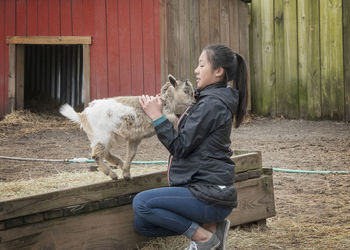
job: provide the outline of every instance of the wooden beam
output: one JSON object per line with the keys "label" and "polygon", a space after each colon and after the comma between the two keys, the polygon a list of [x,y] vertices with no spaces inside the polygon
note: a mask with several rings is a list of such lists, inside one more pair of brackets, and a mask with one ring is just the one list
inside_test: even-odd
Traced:
{"label": "wooden beam", "polygon": [[[132,249],[138,246],[142,246],[148,239],[139,235],[134,232],[134,214],[131,204],[118,207],[96,211],[91,213],[63,218],[54,219],[38,223],[29,224],[25,226],[12,228],[4,231],[0,231],[0,248],[9,249],[20,249],[24,248],[37,249],[49,248],[58,249]],[[228,217],[232,226],[256,221],[260,221],[275,215],[275,211],[272,181],[272,175],[265,175],[258,178],[237,183],[238,201],[238,207],[234,209]]]}
{"label": "wooden beam", "polygon": [[9,47],[9,73],[8,78],[9,76],[8,83],[8,111],[11,112],[15,110],[16,92],[16,45],[12,44],[10,44]]}
{"label": "wooden beam", "polygon": [[70,44],[91,44],[92,42],[91,36],[7,36],[6,39],[6,43],[9,44],[38,44],[36,45],[45,44],[53,44],[57,45]]}
{"label": "wooden beam", "polygon": [[231,222],[231,226],[249,223],[275,216],[275,208],[272,175],[264,175],[259,178],[250,179],[242,182],[236,183],[237,192],[238,196],[238,207],[234,209],[231,213],[228,218]]}
{"label": "wooden beam", "polygon": [[84,45],[83,46],[83,90],[82,88],[83,94],[83,102],[85,107],[87,107],[89,102],[90,102],[90,46],[86,44]]}
{"label": "wooden beam", "polygon": [[24,107],[24,45],[16,45],[16,79],[15,86],[16,90],[15,95],[16,100],[15,101],[15,105],[16,109],[23,109]]}

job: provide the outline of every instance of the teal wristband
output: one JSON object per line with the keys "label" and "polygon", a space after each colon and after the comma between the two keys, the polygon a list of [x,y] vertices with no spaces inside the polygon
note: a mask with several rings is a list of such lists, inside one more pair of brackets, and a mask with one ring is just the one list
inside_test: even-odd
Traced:
{"label": "teal wristband", "polygon": [[154,127],[155,127],[164,122],[167,118],[166,119],[165,115],[162,115],[162,116],[155,120],[153,120],[153,123]]}

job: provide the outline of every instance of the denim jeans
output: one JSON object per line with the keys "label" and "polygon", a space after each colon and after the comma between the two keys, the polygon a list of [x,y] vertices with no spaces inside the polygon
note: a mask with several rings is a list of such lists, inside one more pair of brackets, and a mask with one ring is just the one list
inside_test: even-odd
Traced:
{"label": "denim jeans", "polygon": [[187,187],[164,187],[141,192],[134,197],[133,204],[133,208],[136,215],[135,218],[135,231],[140,234],[149,237],[161,237],[178,235],[182,234],[191,239],[200,224],[222,221],[229,215],[233,208],[226,208],[210,205],[197,199]]}

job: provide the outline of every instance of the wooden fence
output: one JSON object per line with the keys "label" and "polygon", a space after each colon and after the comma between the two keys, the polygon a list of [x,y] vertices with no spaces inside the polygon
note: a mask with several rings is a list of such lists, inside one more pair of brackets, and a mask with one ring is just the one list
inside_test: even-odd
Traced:
{"label": "wooden fence", "polygon": [[253,0],[250,7],[251,14],[250,41],[251,78],[252,98],[252,111],[264,115],[278,116],[282,115],[289,118],[316,119],[350,120],[350,1],[346,0]]}
{"label": "wooden fence", "polygon": [[198,63],[198,58],[203,48],[207,45],[215,43],[225,44],[243,56],[249,67],[249,32],[248,5],[244,2],[240,0],[160,0],[160,20],[161,50],[162,82],[166,81],[168,72],[169,73],[180,79],[190,79],[192,83],[195,83],[194,70]]}

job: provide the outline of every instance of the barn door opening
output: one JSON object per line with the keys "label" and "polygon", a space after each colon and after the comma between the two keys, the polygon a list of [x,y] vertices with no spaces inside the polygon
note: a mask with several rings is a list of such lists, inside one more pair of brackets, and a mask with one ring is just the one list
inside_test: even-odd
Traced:
{"label": "barn door opening", "polygon": [[67,103],[75,107],[83,104],[84,102],[83,87],[82,89],[83,68],[82,45],[24,45],[24,109],[31,109],[44,108],[42,104],[46,105],[47,107]]}
{"label": "barn door opening", "polygon": [[64,103],[68,103],[74,107],[84,107],[90,100],[90,51],[91,37],[8,37],[9,49],[9,110],[10,112],[16,109],[29,109],[35,111],[46,111],[57,110],[60,105]]}

